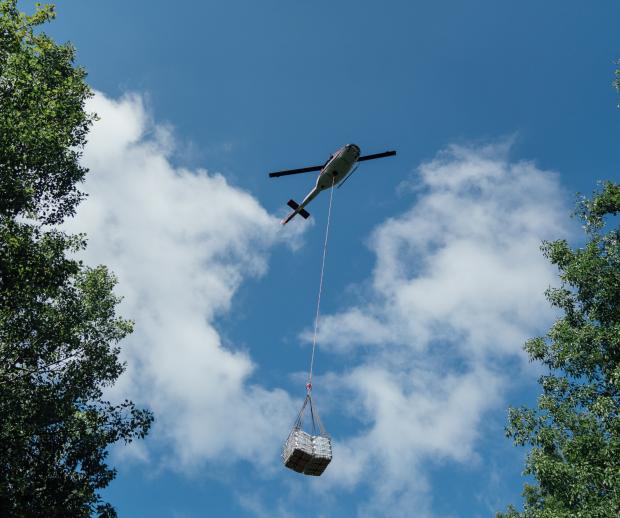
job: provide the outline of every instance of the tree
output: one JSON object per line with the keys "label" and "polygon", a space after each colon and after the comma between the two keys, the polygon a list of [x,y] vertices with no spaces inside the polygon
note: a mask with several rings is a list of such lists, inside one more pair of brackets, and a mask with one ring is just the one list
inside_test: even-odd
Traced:
{"label": "tree", "polygon": [[107,448],[116,441],[128,441],[146,436],[153,418],[149,411],[139,409],[129,400],[115,405],[103,399],[104,388],[113,385],[125,368],[119,359],[119,343],[132,329],[132,323],[115,315],[119,299],[114,293],[115,277],[104,267],[88,268],[74,257],[85,245],[84,236],[71,236],[54,227],[73,214],[83,195],[77,188],[88,171],[78,162],[94,115],[85,112],[84,102],[92,94],[85,80],[85,72],[74,64],[74,49],[69,45],[60,45],[33,29],[54,17],[52,6],[39,7],[34,15],[28,17],[17,10],[17,0],[0,0],[0,516],[91,516],[94,511],[103,516],[115,516],[114,508],[97,493],[115,477],[115,470],[106,465]]}
{"label": "tree", "polygon": [[518,512],[511,506],[504,517],[620,517],[620,227],[606,230],[605,219],[620,213],[620,185],[606,181],[600,191],[590,199],[582,199],[576,212],[583,221],[588,240],[584,247],[571,249],[565,240],[544,243],[541,250],[559,270],[562,286],[548,289],[546,293],[549,302],[563,313],[544,337],[533,338],[524,345],[531,360],[542,362],[550,371],[538,380],[543,390],[535,410],[523,407],[510,409],[507,433],[518,445],[531,445],[524,473],[535,478],[535,483],[526,485],[524,491],[524,512]]}

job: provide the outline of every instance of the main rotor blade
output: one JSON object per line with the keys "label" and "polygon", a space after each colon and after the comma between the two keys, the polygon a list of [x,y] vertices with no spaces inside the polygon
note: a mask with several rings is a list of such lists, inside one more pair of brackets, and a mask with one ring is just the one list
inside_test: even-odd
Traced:
{"label": "main rotor blade", "polygon": [[289,175],[298,174],[316,171],[320,171],[324,166],[320,165],[318,166],[314,166],[303,168],[288,170],[281,171],[269,173],[269,177],[273,178],[274,177],[279,177]]}
{"label": "main rotor blade", "polygon": [[393,151],[388,151],[381,153],[368,155],[358,158],[358,162],[381,158],[385,157],[394,156],[396,155],[396,151],[392,150]]}

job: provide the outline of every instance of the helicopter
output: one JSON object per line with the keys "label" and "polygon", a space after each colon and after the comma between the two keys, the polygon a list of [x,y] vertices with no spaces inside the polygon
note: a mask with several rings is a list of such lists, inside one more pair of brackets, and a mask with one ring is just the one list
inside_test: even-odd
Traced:
{"label": "helicopter", "polygon": [[341,187],[344,183],[356,170],[359,162],[397,155],[395,150],[370,155],[360,156],[361,149],[355,144],[347,144],[339,149],[322,165],[313,166],[296,169],[273,172],[269,173],[269,177],[272,178],[316,171],[320,171],[315,187],[310,191],[300,204],[291,199],[286,204],[294,210],[280,222],[283,226],[299,214],[306,220],[310,215],[304,208],[322,191],[336,186]]}

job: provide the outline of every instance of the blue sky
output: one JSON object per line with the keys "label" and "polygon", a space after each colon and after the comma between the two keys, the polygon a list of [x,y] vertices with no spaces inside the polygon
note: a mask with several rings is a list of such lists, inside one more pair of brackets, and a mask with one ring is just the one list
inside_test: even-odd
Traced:
{"label": "blue sky", "polygon": [[[120,474],[104,494],[124,516],[486,516],[520,500],[523,451],[512,446],[503,433],[507,406],[535,403],[537,368],[525,360],[520,347],[525,338],[544,332],[555,317],[541,295],[556,275],[537,250],[541,239],[565,237],[579,243],[578,226],[568,218],[576,191],[591,193],[599,179],[618,179],[619,97],[611,86],[615,59],[620,58],[618,2],[317,2],[83,2],[59,1],[57,20],[46,30],[58,40],[72,42],[97,94],[90,107],[100,115],[84,158],[92,173],[84,188],[91,194],[70,227],[89,232],[88,262],[108,264],[118,274],[123,314],[136,320],[136,331],[123,347],[129,370],[110,395],[130,398],[154,409],[157,421],[149,438],[133,448],[115,448],[110,455]],[[334,461],[322,478],[309,480],[280,467],[278,453],[303,396],[310,351],[306,338],[314,315],[328,197],[323,194],[308,207],[313,217],[283,230],[277,225],[289,198],[301,199],[314,183],[313,175],[268,180],[267,171],[322,163],[335,149],[348,142],[357,143],[365,154],[396,148],[397,157],[366,164],[335,195],[314,393],[324,422],[335,441]]]}

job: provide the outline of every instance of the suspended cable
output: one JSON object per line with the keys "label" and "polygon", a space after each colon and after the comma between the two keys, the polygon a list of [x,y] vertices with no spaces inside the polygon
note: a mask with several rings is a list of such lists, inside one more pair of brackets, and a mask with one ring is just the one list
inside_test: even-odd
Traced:
{"label": "suspended cable", "polygon": [[328,241],[331,215],[335,178],[332,178],[332,187],[330,190],[330,195],[328,212],[325,235],[321,269],[319,287],[316,310],[313,341],[311,359],[307,385],[306,386],[308,394],[311,392],[312,386],[313,367],[317,340],[317,336],[320,313],[320,306],[323,283],[324,275],[325,263]]}

